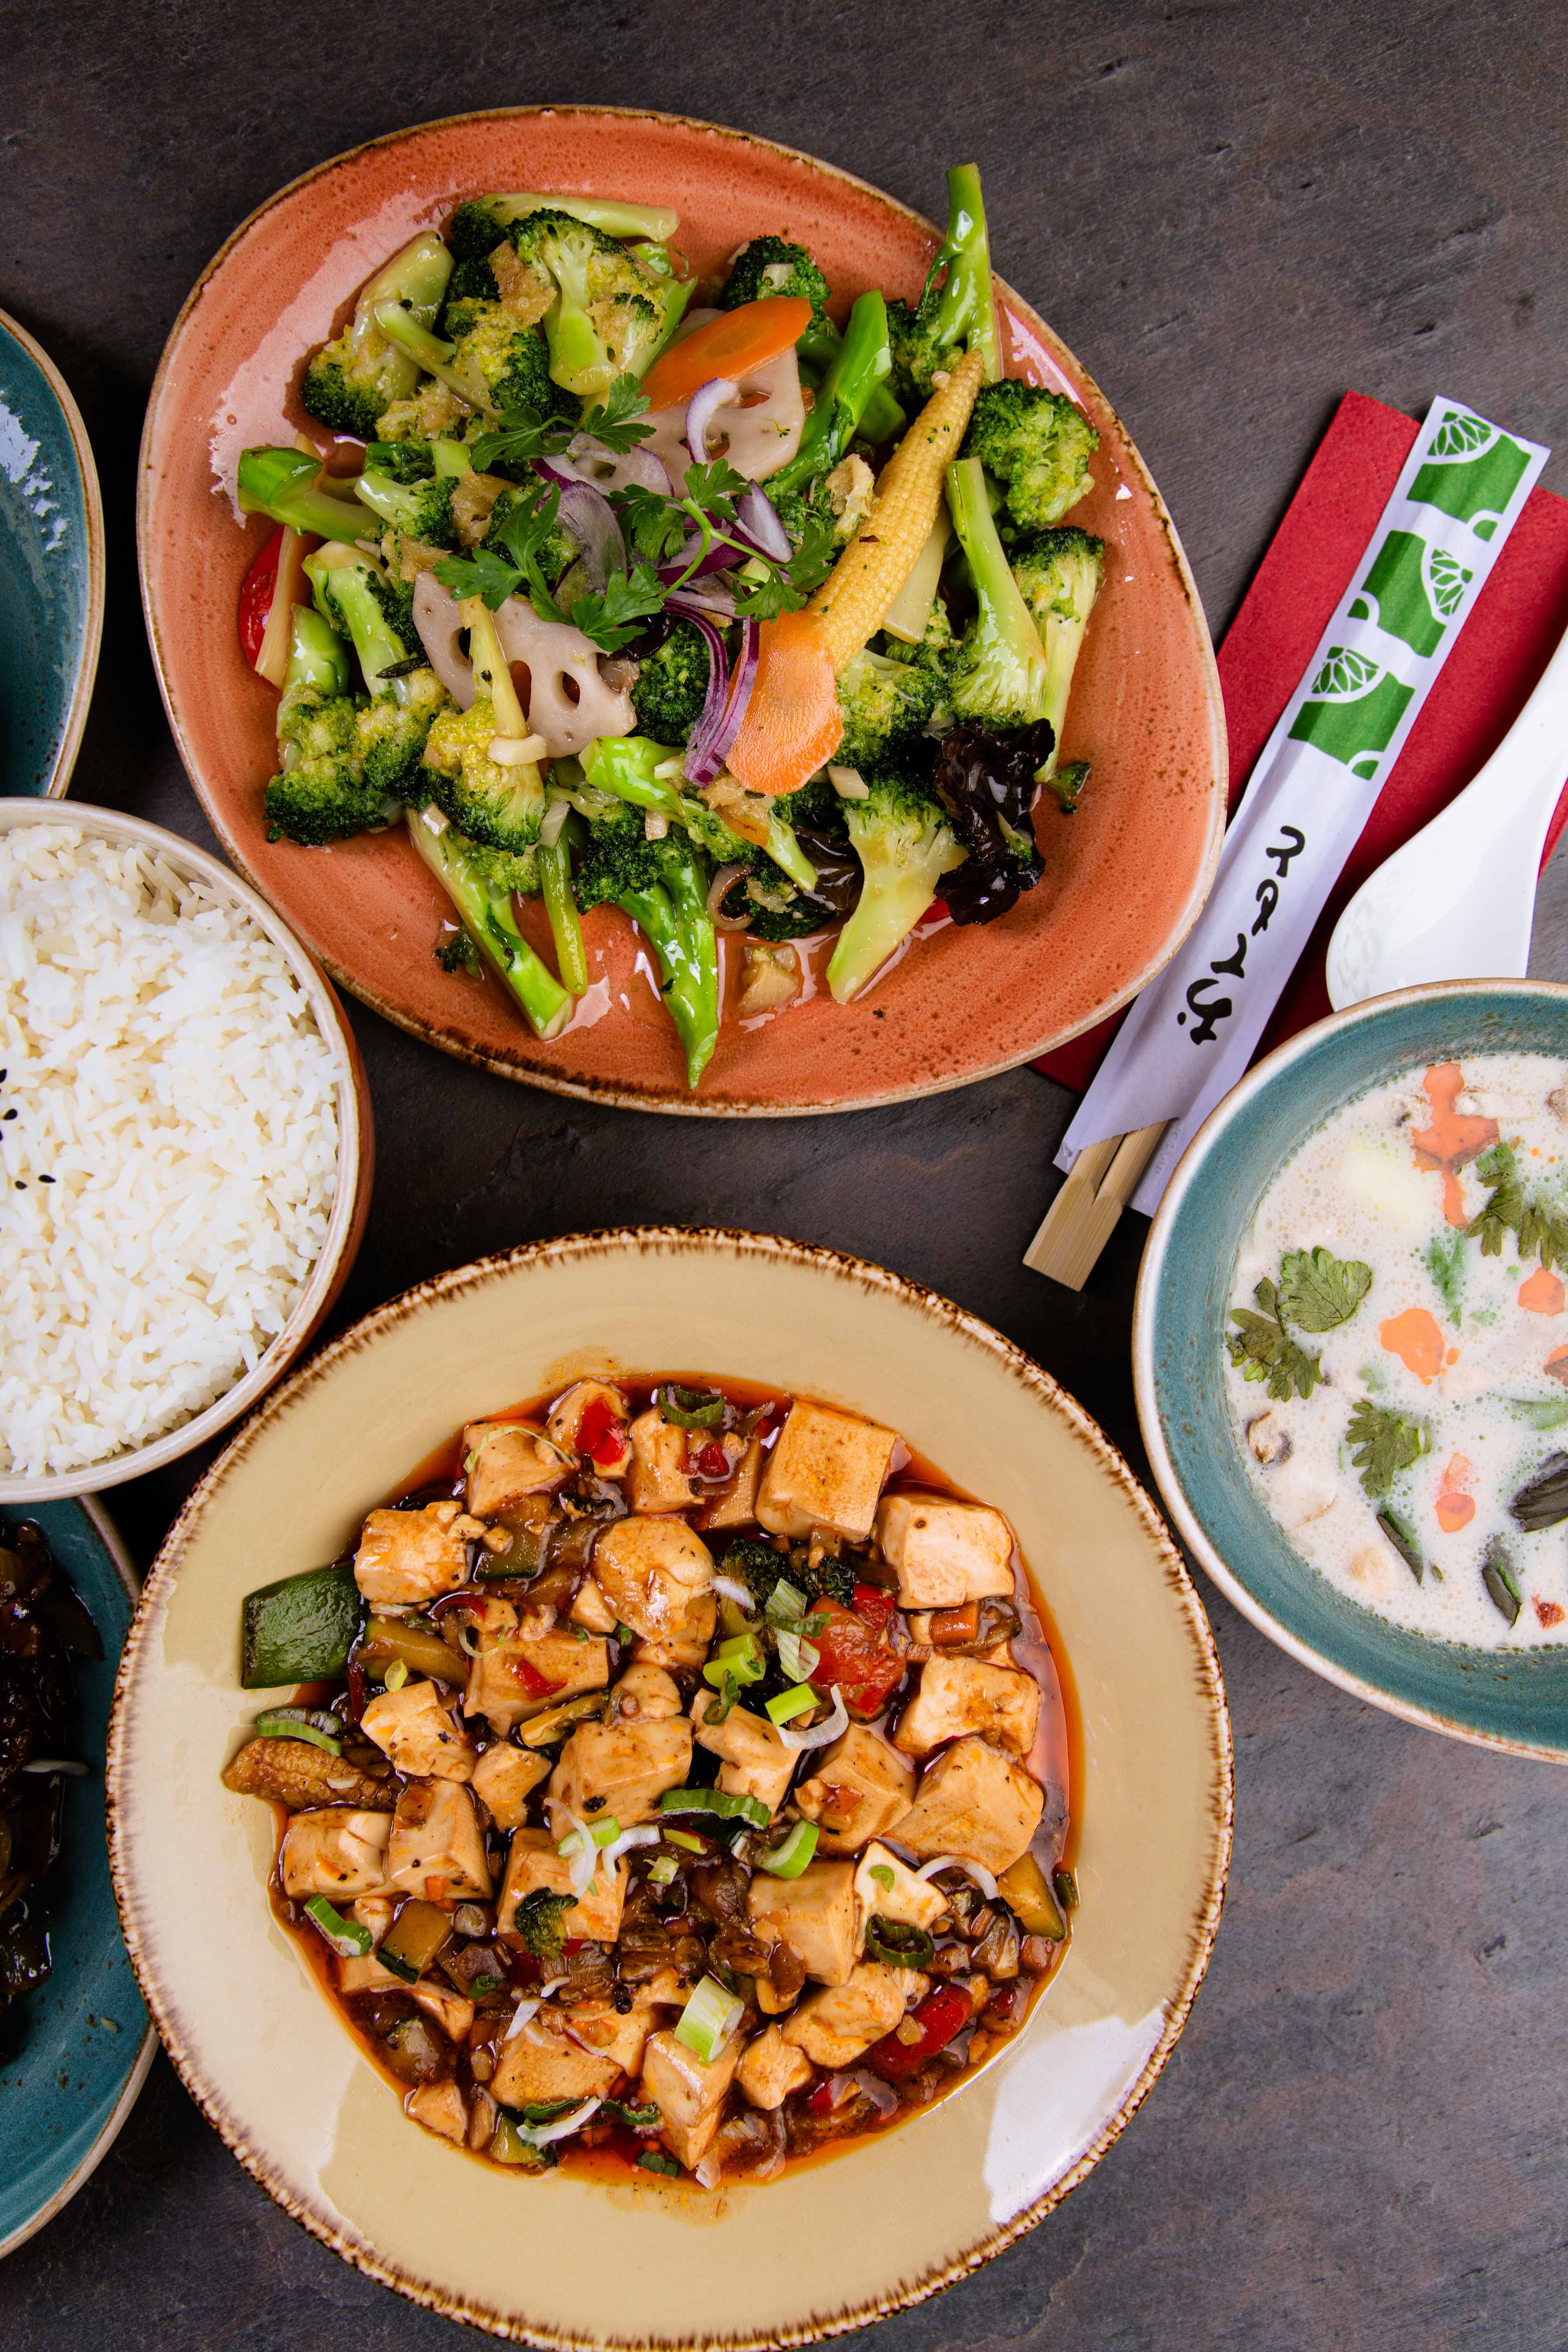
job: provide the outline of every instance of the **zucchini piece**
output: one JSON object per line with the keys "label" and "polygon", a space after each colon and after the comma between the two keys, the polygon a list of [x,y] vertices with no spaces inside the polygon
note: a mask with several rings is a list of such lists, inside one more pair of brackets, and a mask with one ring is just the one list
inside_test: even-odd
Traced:
{"label": "zucchini piece", "polygon": [[248,1689],[332,1679],[343,1674],[360,1621],[362,1602],[351,1563],[341,1562],[286,1578],[247,1595],[242,1605],[240,1685]]}
{"label": "zucchini piece", "polygon": [[453,1685],[463,1684],[468,1673],[468,1658],[449,1645],[433,1627],[417,1620],[384,1619],[373,1614],[369,1619],[356,1657],[372,1679],[384,1679],[384,1669],[400,1661],[406,1670]]}
{"label": "zucchini piece", "polygon": [[403,1905],[393,1925],[383,1938],[375,1955],[384,1966],[406,1982],[415,1983],[451,1937],[452,1924],[449,1916],[437,1906],[415,1897]]}

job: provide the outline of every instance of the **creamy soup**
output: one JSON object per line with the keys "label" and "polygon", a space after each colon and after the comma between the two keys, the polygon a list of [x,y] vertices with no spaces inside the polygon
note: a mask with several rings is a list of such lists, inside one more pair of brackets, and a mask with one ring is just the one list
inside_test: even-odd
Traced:
{"label": "creamy soup", "polygon": [[1408,1072],[1363,1094],[1326,1120],[1275,1174],[1238,1253],[1226,1338],[1228,1394],[1242,1453],[1264,1504],[1300,1555],[1355,1601],[1431,1638],[1481,1647],[1539,1646],[1568,1638],[1568,1076],[1560,1061],[1540,1055],[1492,1054]]}

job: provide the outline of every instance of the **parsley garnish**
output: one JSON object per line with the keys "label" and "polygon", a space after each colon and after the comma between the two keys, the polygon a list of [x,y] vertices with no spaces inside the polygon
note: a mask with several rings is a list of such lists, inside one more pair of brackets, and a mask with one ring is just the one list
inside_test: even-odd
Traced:
{"label": "parsley garnish", "polygon": [[1413,1465],[1426,1450],[1430,1440],[1425,1424],[1406,1419],[1396,1412],[1363,1398],[1353,1408],[1345,1433],[1364,1493],[1373,1500],[1388,1494],[1397,1475]]}
{"label": "parsley garnish", "polygon": [[1310,1251],[1289,1252],[1282,1260],[1279,1295],[1280,1317],[1310,1333],[1322,1333],[1338,1327],[1352,1317],[1372,1286],[1372,1268],[1361,1261],[1340,1262],[1327,1248],[1320,1246]]}
{"label": "parsley garnish", "polygon": [[1232,1319],[1238,1327],[1237,1332],[1226,1335],[1232,1362],[1248,1381],[1267,1381],[1269,1395],[1282,1402],[1295,1392],[1306,1401],[1321,1377],[1320,1358],[1307,1354],[1286,1330],[1279,1313],[1279,1295],[1274,1283],[1265,1278],[1255,1286],[1254,1297],[1261,1313],[1241,1308],[1232,1309]]}
{"label": "parsley garnish", "polygon": [[662,609],[667,591],[647,563],[638,563],[630,574],[611,572],[604,591],[588,593],[575,599],[571,607],[572,621],[583,633],[609,652],[618,651],[641,632],[644,622]]}
{"label": "parsley garnish", "polygon": [[524,467],[539,457],[562,455],[578,435],[587,435],[616,454],[626,454],[649,436],[652,427],[644,421],[648,404],[636,379],[623,374],[612,384],[603,403],[590,407],[576,423],[543,418],[529,406],[505,412],[498,429],[481,436],[473,446],[473,462],[480,471],[491,470],[498,462],[510,467]]}

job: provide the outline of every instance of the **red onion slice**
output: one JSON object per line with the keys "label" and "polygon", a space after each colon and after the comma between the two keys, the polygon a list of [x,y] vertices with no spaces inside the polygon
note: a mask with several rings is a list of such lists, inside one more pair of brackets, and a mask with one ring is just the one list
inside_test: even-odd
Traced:
{"label": "red onion slice", "polygon": [[716,411],[735,396],[737,386],[733,380],[715,378],[700,387],[689,403],[686,414],[685,438],[694,462],[700,465],[709,462],[708,427]]}
{"label": "red onion slice", "polygon": [[[713,709],[713,676],[710,672],[710,698],[689,746],[684,765],[685,777],[696,788],[710,783],[718,774],[743,721],[756,677],[760,646],[760,626],[754,619],[743,622],[742,646],[729,681],[728,694],[716,712]],[[691,615],[695,625],[701,625],[696,614]]]}
{"label": "red onion slice", "polygon": [[763,554],[776,562],[788,562],[795,550],[773,504],[754,481],[735,502],[735,515],[740,535],[744,537]]}
{"label": "red onion slice", "polygon": [[603,590],[612,571],[626,572],[626,548],[617,520],[603,492],[560,467],[553,460],[534,459],[535,471],[560,488],[558,517],[561,526],[582,550],[574,570],[578,592]]}

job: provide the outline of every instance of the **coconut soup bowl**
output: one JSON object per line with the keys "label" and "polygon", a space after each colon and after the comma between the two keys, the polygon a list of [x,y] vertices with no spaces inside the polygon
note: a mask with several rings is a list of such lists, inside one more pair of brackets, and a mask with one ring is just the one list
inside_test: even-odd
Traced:
{"label": "coconut soup bowl", "polygon": [[1323,1020],[1264,1058],[1214,1110],[1178,1165],[1154,1220],[1141,1267],[1134,1315],[1133,1369],[1141,1427],[1157,1483],[1182,1538],[1227,1599],[1293,1658],[1351,1693],[1406,1720],[1487,1747],[1568,1763],[1568,1650],[1487,1651],[1425,1638],[1353,1602],[1297,1554],[1261,1503],[1234,1439],[1224,1381],[1223,1333],[1227,1326],[1237,1253],[1265,1190],[1282,1163],[1331,1113],[1374,1085],[1433,1064],[1500,1050],[1551,1054],[1568,1063],[1568,986],[1513,979],[1458,981],[1398,991]]}
{"label": "coconut soup bowl", "polygon": [[[1050,2210],[1110,2147],[1165,2063],[1203,1974],[1218,1916],[1230,1843],[1231,1748],[1223,1689],[1202,1607],[1148,1499],[1089,1416],[1008,1341],[949,1303],[873,1266],[790,1242],[733,1233],[644,1228],[561,1239],[466,1267],[405,1295],[351,1328],[272,1394],[198,1486],[153,1569],[121,1665],[109,1759],[111,1865],[133,1966],[175,2066],[230,2148],[286,2210],[342,2256],[416,2302],[505,2336],[549,2346],[747,2346],[800,2343],[868,2323],[965,2274]],[[226,1792],[218,1777],[258,1700],[238,1688],[238,1607],[247,1590],[341,1553],[368,1507],[398,1486],[458,1424],[595,1371],[677,1369],[814,1392],[896,1427],[950,1477],[1005,1511],[1056,1622],[1081,1726],[1072,1796],[1081,1898],[1068,1954],[1020,2035],[914,2121],[768,2183],[707,2192],[652,2179],[612,2189],[561,2172],[526,2179],[483,2163],[405,2121],[396,2091],[362,2055],[266,1899],[275,1834],[269,1809]]]}

